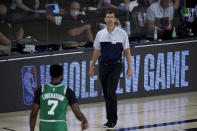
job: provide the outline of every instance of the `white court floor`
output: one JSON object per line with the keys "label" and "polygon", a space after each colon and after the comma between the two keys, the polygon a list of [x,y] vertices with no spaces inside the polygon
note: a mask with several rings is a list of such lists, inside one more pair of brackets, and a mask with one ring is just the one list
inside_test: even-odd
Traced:
{"label": "white court floor", "polygon": [[[173,94],[167,95],[148,97],[138,98],[134,99],[120,100],[118,102],[118,113],[119,119],[115,131],[197,131],[197,92],[191,92],[189,93]],[[4,113],[0,113],[0,131],[29,131],[29,117],[30,111],[19,111],[21,112]],[[89,122],[89,129],[86,131],[108,131],[105,129],[101,128],[101,125],[106,122],[105,105],[102,101],[101,103],[85,104],[80,105],[81,110],[86,116]],[[69,106],[67,116],[67,120],[69,131],[81,131],[80,127],[80,123],[74,116]],[[38,124],[39,126],[38,120],[36,127],[36,131],[38,131]]]}

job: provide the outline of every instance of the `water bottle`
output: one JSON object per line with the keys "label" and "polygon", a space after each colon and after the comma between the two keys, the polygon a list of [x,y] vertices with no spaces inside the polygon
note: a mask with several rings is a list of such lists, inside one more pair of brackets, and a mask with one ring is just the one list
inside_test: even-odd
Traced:
{"label": "water bottle", "polygon": [[130,28],[130,21],[125,21],[126,28],[125,26],[125,28],[128,35],[132,34],[131,33]]}
{"label": "water bottle", "polygon": [[175,27],[173,27],[172,36],[172,38],[176,38],[176,31]]}
{"label": "water bottle", "polygon": [[64,50],[63,49],[62,43],[61,45],[60,43],[59,50],[60,51]]}
{"label": "water bottle", "polygon": [[193,36],[195,34],[192,33],[192,29],[190,27],[189,32],[189,36]]}
{"label": "water bottle", "polygon": [[158,40],[158,33],[156,27],[154,30],[154,36],[153,37],[155,41]]}

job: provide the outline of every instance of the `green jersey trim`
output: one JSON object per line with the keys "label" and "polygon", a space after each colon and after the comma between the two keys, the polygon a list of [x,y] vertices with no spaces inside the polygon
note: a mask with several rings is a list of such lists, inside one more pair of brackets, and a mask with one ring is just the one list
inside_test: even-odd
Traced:
{"label": "green jersey trim", "polygon": [[[49,83],[45,84],[48,85],[52,87],[56,87],[63,86],[63,84],[53,85]],[[67,87],[65,85],[64,94],[65,95],[66,95]],[[45,85],[43,85],[42,88],[42,92],[44,92],[44,89]]]}
{"label": "green jersey trim", "polygon": [[49,83],[47,83],[49,86],[54,87],[58,87],[63,85],[64,84],[53,85]]}

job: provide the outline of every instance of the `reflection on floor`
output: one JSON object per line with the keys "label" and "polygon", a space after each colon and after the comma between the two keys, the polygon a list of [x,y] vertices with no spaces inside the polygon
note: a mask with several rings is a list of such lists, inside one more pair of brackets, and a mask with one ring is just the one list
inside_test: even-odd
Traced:
{"label": "reflection on floor", "polygon": [[[118,101],[118,114],[119,118],[118,122],[114,131],[134,131],[132,130],[142,131],[197,131],[197,92],[191,92],[189,93],[175,94],[159,96],[122,100]],[[30,111],[21,111],[23,112],[5,113],[0,113],[0,131],[29,131],[29,125],[28,123]],[[109,131],[100,127],[101,125],[106,122],[105,106],[103,102],[102,103],[84,104],[79,106],[83,113],[87,116],[89,123],[89,127],[88,131]],[[73,114],[69,107],[68,111],[67,118],[68,127],[70,131],[80,131],[80,122],[76,120]],[[38,131],[39,120],[36,126],[36,131]]]}

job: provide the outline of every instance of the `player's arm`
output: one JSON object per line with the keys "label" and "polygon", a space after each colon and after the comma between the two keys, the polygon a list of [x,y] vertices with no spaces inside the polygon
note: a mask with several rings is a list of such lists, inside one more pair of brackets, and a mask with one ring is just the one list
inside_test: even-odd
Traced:
{"label": "player's arm", "polygon": [[16,34],[17,41],[18,40],[19,40],[23,39],[24,33],[24,29],[21,27],[20,27]]}
{"label": "player's arm", "polygon": [[100,50],[94,49],[92,59],[92,63],[90,69],[89,74],[92,78],[94,75],[94,67],[98,58],[99,58],[100,54]]}
{"label": "player's arm", "polygon": [[30,131],[34,131],[37,118],[38,113],[40,106],[37,104],[33,104],[32,109],[30,116],[29,125],[30,123]]}
{"label": "player's arm", "polygon": [[106,7],[119,10],[120,8],[117,6],[107,2],[104,2],[104,3]]}
{"label": "player's arm", "polygon": [[100,40],[100,33],[97,33],[96,38],[95,36],[94,46],[93,44],[94,49],[92,59],[92,63],[90,67],[89,73],[90,77],[93,77],[94,75],[94,67],[98,58],[99,58],[100,54],[100,52],[101,48],[99,38]]}
{"label": "player's arm", "polygon": [[123,32],[125,33],[125,37],[123,44],[124,43],[123,45],[124,51],[125,56],[128,64],[127,73],[126,72],[128,78],[129,77],[132,75],[132,65],[131,58],[130,45],[129,41],[128,36],[126,33],[127,32]]}
{"label": "player's arm", "polygon": [[30,126],[30,131],[34,131],[35,127],[38,114],[40,107],[40,98],[39,100],[41,93],[41,87],[40,87],[36,90],[34,100],[33,102],[32,109],[30,116],[29,122]]}
{"label": "player's arm", "polygon": [[76,97],[74,92],[69,88],[68,89],[67,87],[66,96],[69,102],[69,106],[70,105],[73,112],[78,120],[82,122],[81,125],[82,130],[87,129],[88,127],[88,122],[85,116],[84,115],[80,110]]}
{"label": "player's arm", "polygon": [[132,69],[131,65],[132,67],[131,61],[131,57],[130,48],[126,48],[128,49],[125,49],[125,54],[127,61],[128,64],[127,75],[129,78],[132,74]]}
{"label": "player's arm", "polygon": [[71,36],[77,36],[84,32],[85,31],[87,31],[91,29],[91,25],[89,24],[85,24],[87,25],[83,25],[79,27],[72,28],[68,30],[68,34]]}
{"label": "player's arm", "polygon": [[71,104],[71,108],[77,119],[82,122],[81,126],[82,130],[84,130],[88,128],[88,122],[86,118],[82,112],[80,110],[78,103],[76,103],[72,105]]}
{"label": "player's arm", "polygon": [[17,0],[16,3],[17,6],[21,9],[25,11],[28,11],[33,12],[35,10],[33,10],[24,4],[23,4],[22,0]]}
{"label": "player's arm", "polygon": [[6,45],[10,45],[11,44],[11,40],[4,35],[4,34],[0,32],[0,42]]}
{"label": "player's arm", "polygon": [[38,9],[40,5],[40,1],[39,0],[35,0],[35,4],[34,9],[37,10]]}

